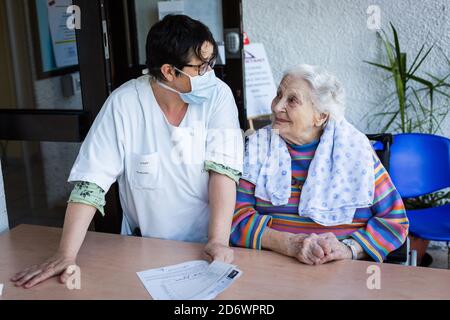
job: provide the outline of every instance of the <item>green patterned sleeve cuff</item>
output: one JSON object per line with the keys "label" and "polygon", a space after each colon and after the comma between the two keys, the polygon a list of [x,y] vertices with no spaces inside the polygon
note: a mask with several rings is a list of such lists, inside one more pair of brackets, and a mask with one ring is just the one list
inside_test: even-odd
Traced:
{"label": "green patterned sleeve cuff", "polygon": [[68,203],[80,203],[92,206],[96,208],[103,216],[105,216],[104,207],[106,203],[105,196],[105,191],[101,189],[98,185],[88,182],[77,182],[69,198]]}
{"label": "green patterned sleeve cuff", "polygon": [[209,161],[205,161],[205,170],[208,171],[213,171],[226,176],[233,180],[238,184],[241,176],[241,173],[238,171],[220,164],[213,162]]}

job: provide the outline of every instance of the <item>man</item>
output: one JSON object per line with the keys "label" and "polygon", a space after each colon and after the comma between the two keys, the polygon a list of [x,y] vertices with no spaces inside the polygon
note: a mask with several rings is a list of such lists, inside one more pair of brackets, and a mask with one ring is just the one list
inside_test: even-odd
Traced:
{"label": "man", "polygon": [[105,193],[116,180],[119,184],[120,200],[124,214],[122,234],[131,235],[133,230],[139,228],[143,236],[174,240],[206,243],[204,251],[208,259],[230,263],[233,259],[233,251],[228,247],[231,224],[235,202],[236,184],[242,171],[242,138],[239,128],[237,109],[231,91],[227,85],[215,77],[213,69],[218,49],[209,29],[200,22],[183,15],[168,16],[151,28],[147,40],[147,65],[149,74],[128,82],[112,93],[101,110],[82,146],[69,178],[75,185],[68,204],[62,237],[58,251],[47,261],[16,274],[11,280],[18,286],[30,288],[51,277],[59,275],[63,284],[69,276],[66,271],[67,267],[76,264],[76,257],[97,209],[104,215]]}

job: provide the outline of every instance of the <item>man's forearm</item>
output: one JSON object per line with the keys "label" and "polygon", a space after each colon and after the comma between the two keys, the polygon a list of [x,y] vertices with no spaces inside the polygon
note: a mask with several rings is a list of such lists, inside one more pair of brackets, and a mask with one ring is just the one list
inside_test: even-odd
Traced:
{"label": "man's forearm", "polygon": [[77,203],[69,203],[66,212],[64,226],[59,248],[59,253],[67,257],[76,258],[76,257],[83,242],[90,224],[96,212],[96,208],[88,205]]}
{"label": "man's forearm", "polygon": [[232,220],[236,201],[236,183],[227,176],[210,171],[209,192],[210,215],[209,228],[209,242],[213,242],[228,246],[231,229]]}

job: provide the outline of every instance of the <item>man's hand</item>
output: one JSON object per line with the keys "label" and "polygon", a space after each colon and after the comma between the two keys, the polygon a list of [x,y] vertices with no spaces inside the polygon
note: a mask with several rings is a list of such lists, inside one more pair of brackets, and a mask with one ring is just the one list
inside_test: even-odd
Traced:
{"label": "man's hand", "polygon": [[233,250],[228,246],[234,209],[236,201],[236,183],[227,176],[212,171],[210,172],[209,191],[210,215],[208,235],[209,242],[207,244],[204,250],[206,257],[209,261],[219,261],[227,263],[231,263],[234,258]]}
{"label": "man's hand", "polygon": [[18,273],[11,278],[11,281],[15,283],[16,286],[21,287],[28,289],[33,287],[38,284],[47,280],[53,277],[58,276],[61,283],[65,283],[70,276],[67,272],[67,268],[70,266],[76,265],[75,258],[66,257],[60,254],[57,254],[41,264],[35,265],[24,270]]}
{"label": "man's hand", "polygon": [[210,242],[205,246],[204,251],[204,253],[206,257],[210,262],[217,261],[223,262],[226,263],[232,263],[234,259],[234,252],[229,246],[214,242]]}
{"label": "man's hand", "polygon": [[66,283],[70,275],[67,271],[67,267],[76,265],[76,257],[84,239],[90,223],[94,216],[97,209],[93,206],[77,203],[69,203],[67,209],[65,219],[64,226],[59,248],[56,254],[42,263],[32,266],[19,272],[10,279],[16,286],[28,289],[55,276],[59,276],[62,283]]}

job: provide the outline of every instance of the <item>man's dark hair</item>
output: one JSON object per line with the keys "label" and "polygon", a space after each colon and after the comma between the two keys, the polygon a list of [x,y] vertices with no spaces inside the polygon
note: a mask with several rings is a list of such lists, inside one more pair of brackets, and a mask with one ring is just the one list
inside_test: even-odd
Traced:
{"label": "man's dark hair", "polygon": [[161,66],[165,64],[169,64],[181,69],[190,61],[193,56],[197,56],[201,60],[206,62],[201,55],[201,49],[204,43],[209,42],[214,46],[213,57],[217,57],[218,47],[208,27],[199,21],[193,19],[185,15],[168,15],[150,29],[147,38],[146,50],[147,66],[150,75],[159,80],[166,80],[161,71]]}

